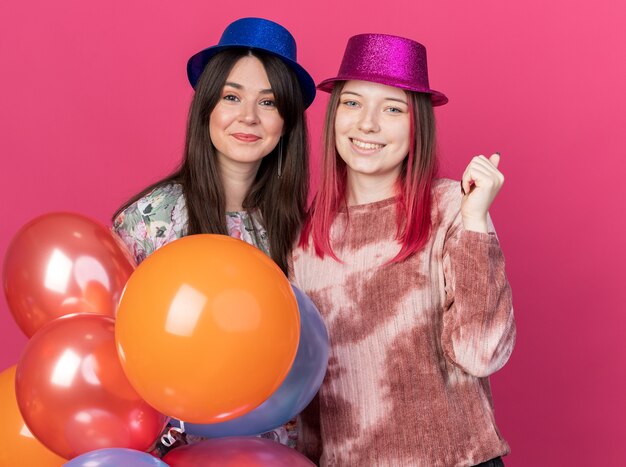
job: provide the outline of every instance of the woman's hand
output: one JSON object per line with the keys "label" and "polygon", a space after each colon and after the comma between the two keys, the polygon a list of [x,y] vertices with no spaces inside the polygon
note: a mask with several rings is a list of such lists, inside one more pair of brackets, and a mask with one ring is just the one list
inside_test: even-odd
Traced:
{"label": "woman's hand", "polygon": [[500,153],[495,153],[488,159],[482,155],[477,156],[473,158],[467,167],[462,177],[461,184],[463,195],[463,199],[461,205],[461,211],[464,229],[469,230],[486,233],[488,232],[487,214],[492,203],[498,193],[504,182],[504,177],[501,172],[497,169],[500,159]]}

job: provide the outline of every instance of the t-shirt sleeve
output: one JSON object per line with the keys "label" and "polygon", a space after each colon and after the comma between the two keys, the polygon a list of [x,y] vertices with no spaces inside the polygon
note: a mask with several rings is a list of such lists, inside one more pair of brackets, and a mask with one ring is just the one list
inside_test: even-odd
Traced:
{"label": "t-shirt sleeve", "polygon": [[491,220],[489,218],[490,233],[483,233],[465,230],[462,225],[460,211],[451,226],[444,245],[443,260],[446,296],[443,317],[442,346],[447,359],[468,373],[478,377],[488,376],[501,368],[507,361],[514,347],[516,332],[512,303],[511,289],[505,273],[505,260]]}
{"label": "t-shirt sleeve", "polygon": [[154,243],[148,234],[148,227],[144,218],[138,208],[137,203],[133,203],[116,217],[113,223],[112,229],[114,233],[118,235],[124,245],[135,260],[138,265],[141,262],[156,249]]}

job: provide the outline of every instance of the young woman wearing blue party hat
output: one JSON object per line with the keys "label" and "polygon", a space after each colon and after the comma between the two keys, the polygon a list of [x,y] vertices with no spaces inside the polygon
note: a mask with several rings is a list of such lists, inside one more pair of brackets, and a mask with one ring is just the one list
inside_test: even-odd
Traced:
{"label": "young woman wearing blue party hat", "polygon": [[[300,230],[308,191],[308,138],[304,111],[315,98],[315,85],[309,74],[297,61],[295,40],[288,30],[275,22],[259,18],[244,18],[233,22],[224,31],[218,44],[203,50],[189,59],[187,68],[188,78],[195,91],[189,112],[185,148],[180,168],[168,176],[144,189],[121,207],[113,216],[113,227],[138,263],[160,247],[183,236],[201,233],[223,234],[239,238],[263,250],[286,272],[288,255]],[[266,435],[287,444],[295,444],[295,424],[291,423]]]}

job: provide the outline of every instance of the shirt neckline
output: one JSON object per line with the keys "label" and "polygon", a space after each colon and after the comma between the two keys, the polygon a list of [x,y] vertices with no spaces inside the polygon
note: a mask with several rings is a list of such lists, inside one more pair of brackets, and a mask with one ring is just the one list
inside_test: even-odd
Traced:
{"label": "shirt neckline", "polygon": [[365,213],[370,211],[374,211],[396,204],[398,200],[398,196],[392,196],[384,199],[368,203],[348,206],[344,206],[338,210],[341,212],[350,214]]}

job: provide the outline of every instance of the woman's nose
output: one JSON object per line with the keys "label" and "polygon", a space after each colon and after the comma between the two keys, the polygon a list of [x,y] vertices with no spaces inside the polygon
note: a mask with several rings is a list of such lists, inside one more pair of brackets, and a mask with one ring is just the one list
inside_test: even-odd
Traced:
{"label": "woman's nose", "polygon": [[241,107],[240,118],[241,121],[248,124],[254,124],[258,122],[258,115],[257,111],[256,102],[252,101],[242,103]]}
{"label": "woman's nose", "polygon": [[358,128],[363,132],[367,133],[379,131],[380,130],[378,119],[374,112],[364,109],[358,123]]}

